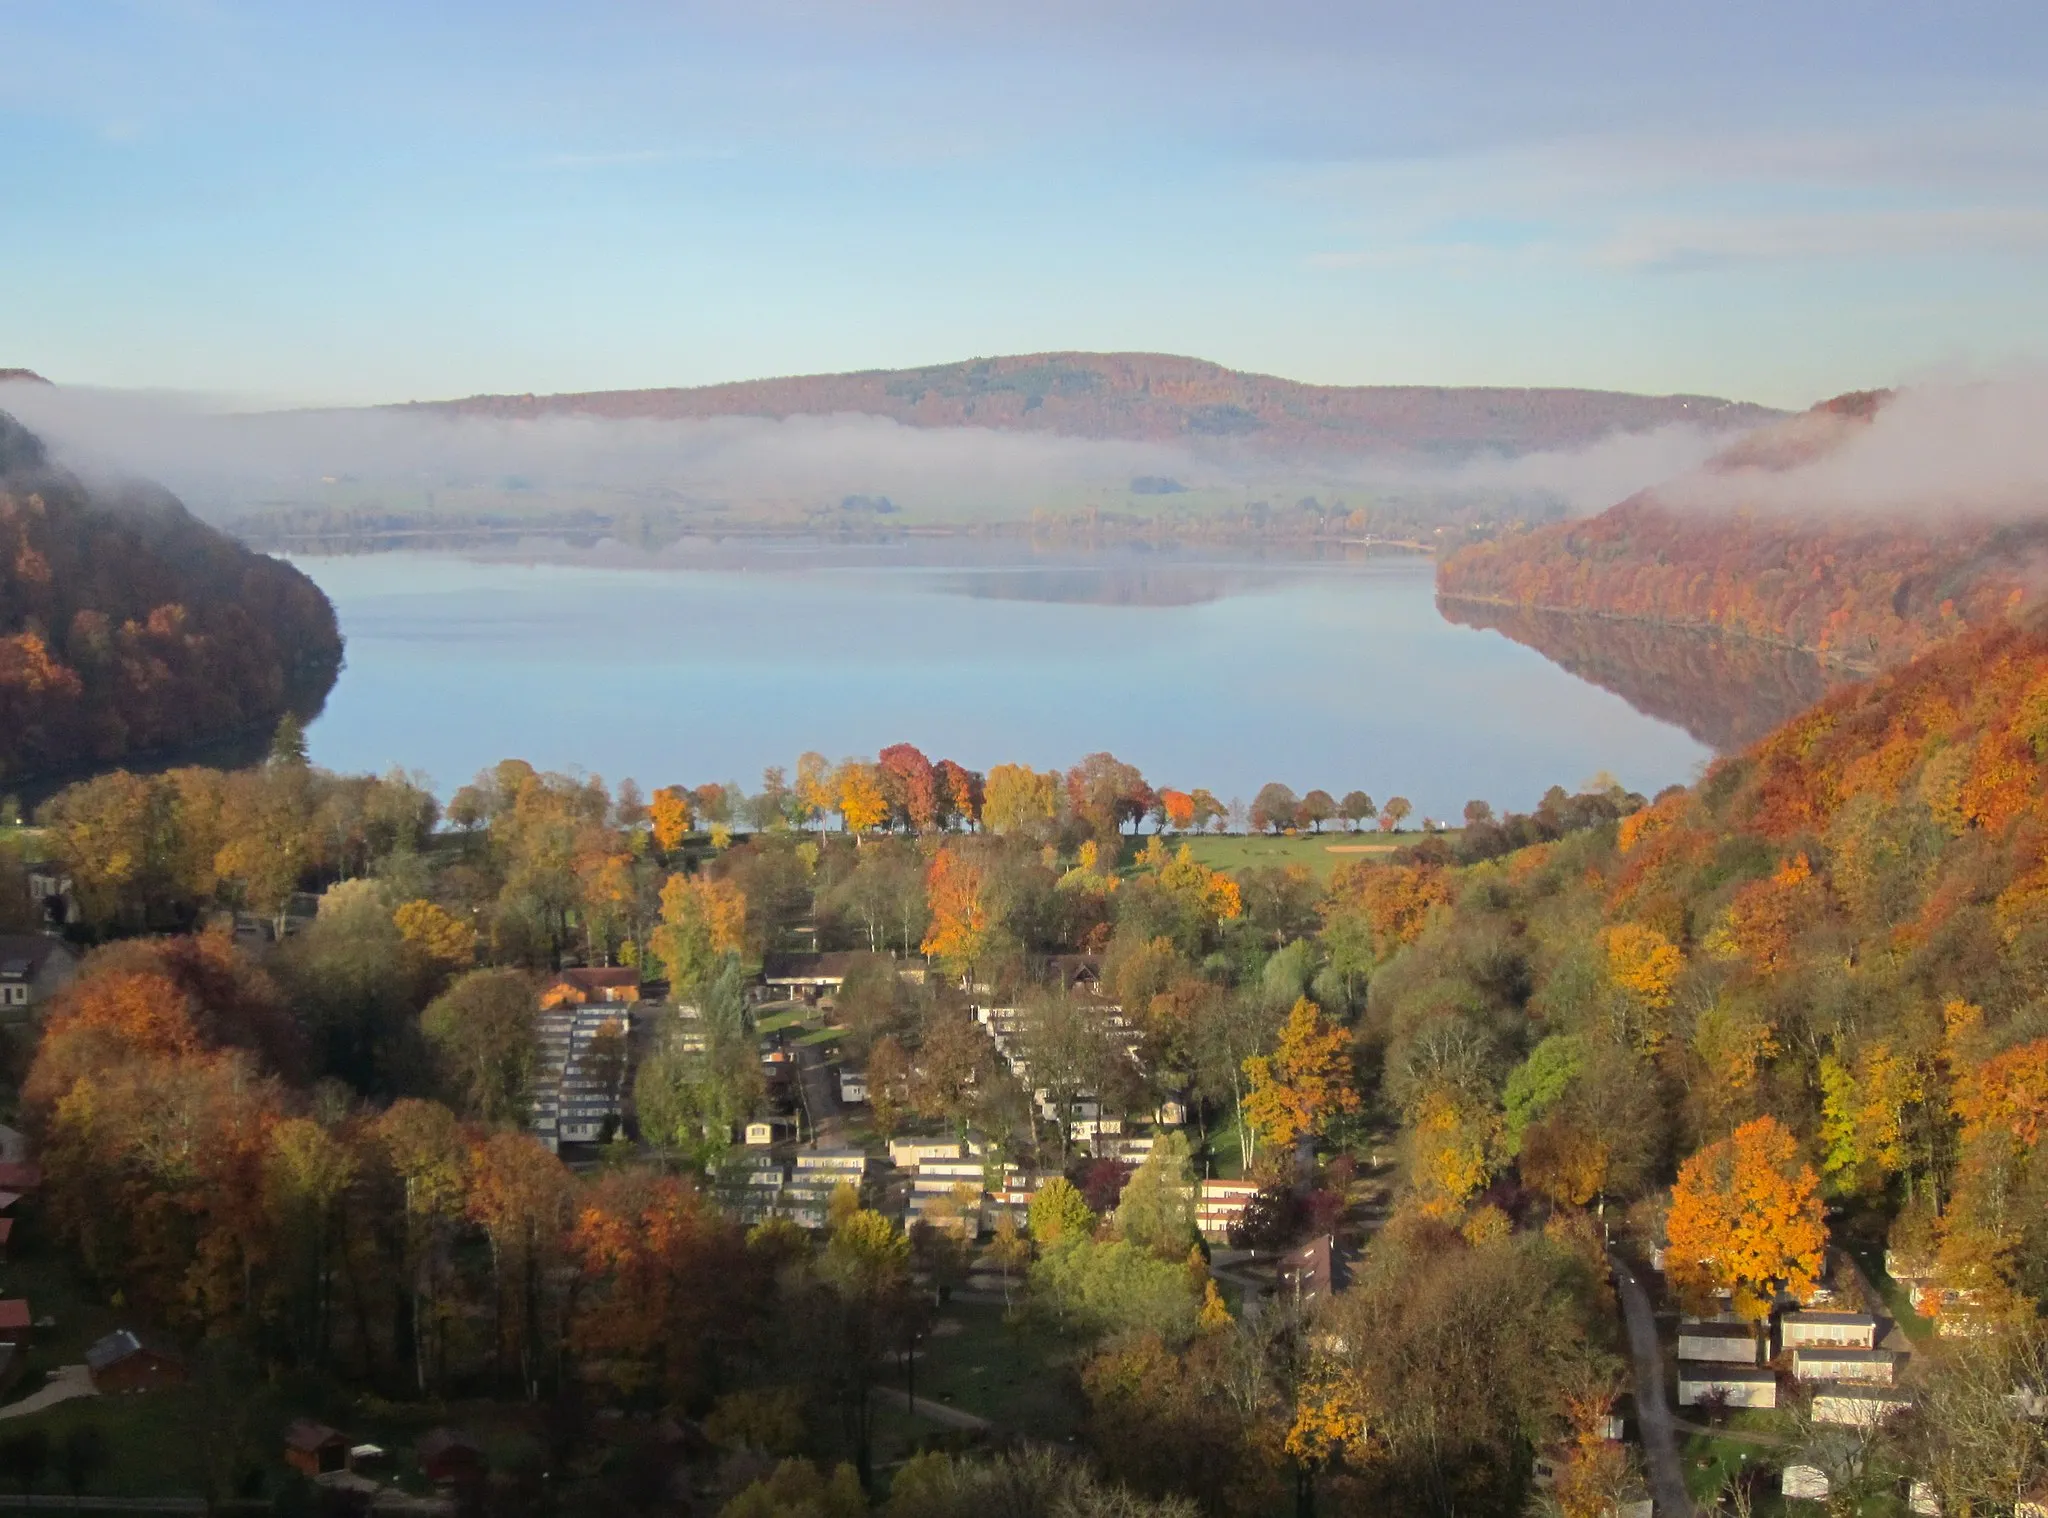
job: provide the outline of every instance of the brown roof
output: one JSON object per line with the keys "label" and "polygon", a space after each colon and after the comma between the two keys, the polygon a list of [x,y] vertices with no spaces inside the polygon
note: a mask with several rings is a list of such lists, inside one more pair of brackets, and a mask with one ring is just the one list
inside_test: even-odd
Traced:
{"label": "brown roof", "polygon": [[285,1443],[289,1447],[311,1453],[338,1444],[347,1445],[344,1436],[335,1428],[307,1419],[299,1419],[292,1422],[285,1432]]}
{"label": "brown roof", "polygon": [[0,1191],[27,1192],[39,1189],[42,1179],[42,1172],[38,1163],[0,1163]]}
{"label": "brown roof", "polygon": [[583,989],[597,989],[627,987],[637,989],[640,982],[639,972],[631,967],[583,967],[562,970],[555,977],[555,983],[567,984]]}
{"label": "brown roof", "polygon": [[843,982],[852,967],[865,956],[857,951],[832,951],[823,953],[778,953],[767,956],[762,978],[767,982]]}
{"label": "brown roof", "polygon": [[417,1450],[420,1458],[430,1460],[447,1453],[457,1451],[481,1455],[481,1446],[472,1437],[458,1430],[443,1427],[431,1430],[419,1440]]}
{"label": "brown roof", "polygon": [[31,1323],[30,1307],[27,1299],[0,1299],[0,1329],[27,1329]]}

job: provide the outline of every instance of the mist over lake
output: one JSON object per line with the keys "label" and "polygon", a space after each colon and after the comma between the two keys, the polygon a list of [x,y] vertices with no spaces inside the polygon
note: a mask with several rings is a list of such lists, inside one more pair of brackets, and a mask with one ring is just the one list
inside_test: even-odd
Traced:
{"label": "mist over lake", "polygon": [[586,562],[509,562],[406,552],[297,560],[334,600],[348,641],[348,666],[309,738],[315,760],[341,770],[423,770],[443,794],[503,756],[652,785],[718,779],[756,785],[761,769],[817,748],[836,758],[907,740],[980,769],[1005,760],[1053,767],[1106,747],[1160,782],[1249,798],[1264,781],[1410,797],[1420,815],[1455,817],[1470,797],[1525,809],[1552,783],[1574,786],[1603,769],[1644,793],[1691,778],[1710,749],[1499,634],[1448,624],[1433,606],[1431,563],[1408,556],[1333,563],[1110,556],[922,563],[835,551],[832,555],[748,553],[709,568],[626,568]]}

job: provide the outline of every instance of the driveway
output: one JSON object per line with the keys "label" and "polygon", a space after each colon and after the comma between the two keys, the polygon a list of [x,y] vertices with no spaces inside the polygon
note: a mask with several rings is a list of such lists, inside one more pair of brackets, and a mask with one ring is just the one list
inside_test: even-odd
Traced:
{"label": "driveway", "polygon": [[1650,1300],[1633,1273],[1618,1257],[1609,1256],[1621,1301],[1632,1355],[1638,1419],[1648,1464],[1656,1510],[1661,1518],[1694,1518],[1695,1508],[1687,1490],[1677,1446],[1672,1413],[1666,1398],[1661,1349]]}
{"label": "driveway", "polygon": [[79,1364],[60,1367],[51,1373],[48,1382],[37,1391],[12,1403],[0,1407],[0,1419],[10,1419],[39,1412],[57,1403],[76,1398],[98,1396],[87,1366]]}

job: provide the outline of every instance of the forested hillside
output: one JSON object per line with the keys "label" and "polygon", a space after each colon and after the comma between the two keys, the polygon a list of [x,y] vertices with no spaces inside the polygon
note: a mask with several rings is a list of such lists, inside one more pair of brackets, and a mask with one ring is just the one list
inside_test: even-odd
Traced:
{"label": "forested hillside", "polygon": [[1511,1166],[1521,1186],[1561,1203],[1657,1196],[1682,1157],[1761,1119],[1783,1131],[1844,1210],[1837,1227],[1892,1246],[1938,1285],[1922,1307],[1993,1316],[2048,1289],[2048,1015],[2048,633],[2004,623],[1954,641],[1875,683],[1844,688],[1687,790],[1674,790],[1611,830],[1580,833],[1467,872],[1454,905],[1374,980],[1364,1033],[1410,1119],[1419,1190],[1449,1208],[1465,1208]]}
{"label": "forested hillside", "polygon": [[[2041,522],[1924,521],[1683,504],[1685,481],[1669,489],[1647,491],[1597,516],[1463,547],[1439,564],[1438,591],[1447,599],[1703,627],[1800,648],[1855,669],[1886,668],[1955,633],[1994,622],[2025,601],[2048,530]],[[1823,457],[1856,436],[1882,406],[1881,396],[1847,396],[1743,440],[1707,466],[1703,476],[1740,494],[1741,478],[1780,474]]]}
{"label": "forested hillside", "polygon": [[10,782],[266,730],[287,710],[311,711],[324,698],[341,666],[341,641],[331,606],[317,587],[291,566],[248,551],[190,516],[176,500],[147,486],[98,493],[50,464],[38,439],[0,413],[0,778]]}
{"label": "forested hillside", "polygon": [[1458,454],[1579,447],[1611,434],[1684,422],[1720,431],[1753,427],[1780,414],[1762,407],[1704,396],[1649,396],[1571,389],[1320,386],[1231,370],[1202,360],[1157,354],[1054,353],[991,358],[908,370],[791,377],[698,387],[546,395],[487,395],[411,408],[503,417],[574,415],[628,418],[869,414],[920,427],[981,426],[1103,438],[1162,440],[1189,437],[1230,437],[1318,452]]}

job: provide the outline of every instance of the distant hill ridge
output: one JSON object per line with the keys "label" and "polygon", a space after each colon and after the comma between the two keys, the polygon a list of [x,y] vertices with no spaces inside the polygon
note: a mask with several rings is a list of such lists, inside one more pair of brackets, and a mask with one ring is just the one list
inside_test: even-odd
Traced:
{"label": "distant hill ridge", "polygon": [[1406,386],[1323,386],[1234,371],[1204,360],[1160,354],[1097,354],[1067,352],[987,358],[929,367],[742,381],[700,387],[583,392],[551,395],[481,395],[457,400],[409,403],[399,409],[509,418],[563,415],[658,419],[867,413],[917,427],[973,426],[1106,439],[1157,441],[1231,437],[1264,448],[1342,453],[1462,455],[1487,451],[1526,452],[1582,446],[1616,432],[1638,432],[1680,422],[1728,432],[1756,427],[1785,415],[1769,408],[1707,396],[1650,396],[1592,390]]}

